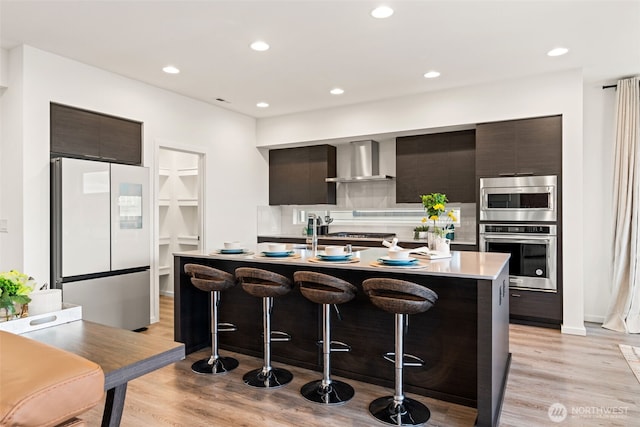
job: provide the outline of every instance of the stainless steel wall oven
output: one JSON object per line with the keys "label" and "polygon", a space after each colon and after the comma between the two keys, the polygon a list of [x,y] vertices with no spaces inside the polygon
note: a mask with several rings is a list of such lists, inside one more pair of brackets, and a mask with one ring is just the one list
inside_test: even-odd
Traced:
{"label": "stainless steel wall oven", "polygon": [[502,252],[512,254],[509,262],[510,288],[557,292],[557,230],[556,225],[544,224],[491,224],[485,223],[479,225],[479,246],[481,252]]}

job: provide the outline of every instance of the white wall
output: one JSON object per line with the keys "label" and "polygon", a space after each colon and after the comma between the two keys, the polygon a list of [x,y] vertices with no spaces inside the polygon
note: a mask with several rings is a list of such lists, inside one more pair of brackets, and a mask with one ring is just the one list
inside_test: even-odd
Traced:
{"label": "white wall", "polygon": [[7,50],[0,48],[0,88],[6,88],[8,85],[8,70],[9,54]]}
{"label": "white wall", "polygon": [[612,213],[615,128],[615,107],[616,93],[615,89],[602,89],[602,86],[612,82],[585,83],[584,92],[584,185],[585,193],[583,210],[585,214],[584,225],[584,276],[585,298],[585,320],[602,323],[606,314],[611,293],[612,264],[613,254],[613,222]]}
{"label": "white wall", "polygon": [[333,139],[356,138],[369,135],[470,124],[491,121],[559,114],[563,114],[563,126],[564,250],[563,254],[564,318],[562,329],[565,333],[584,334],[583,206],[583,166],[582,162],[583,154],[583,83],[581,70],[573,70],[564,72],[428,93],[331,109],[258,120],[257,129],[258,146],[263,147],[279,146],[304,141],[329,141]]}
{"label": "white wall", "polygon": [[26,194],[22,191],[24,178],[22,174],[24,153],[24,148],[21,142],[23,138],[23,77],[21,72],[23,59],[22,50],[13,50],[9,55],[7,79],[7,89],[0,95],[2,131],[0,154],[0,217],[7,221],[7,233],[0,233],[0,272],[13,268],[22,269],[24,262],[23,217],[23,200]]}
{"label": "white wall", "polygon": [[[205,154],[206,188],[205,250],[216,248],[226,239],[255,241],[256,229],[256,206],[268,203],[268,163],[255,147],[255,119],[176,94],[30,47],[24,46],[12,50],[11,66],[13,70],[13,57],[24,56],[20,70],[24,86],[24,94],[4,104],[3,120],[15,137],[3,144],[3,150],[15,144],[23,149],[24,160],[16,158],[16,177],[9,183],[3,179],[1,184],[3,191],[11,190],[13,196],[2,202],[3,207],[20,201],[17,193],[25,195],[24,200],[15,213],[24,219],[24,230],[16,229],[17,236],[22,243],[23,261],[0,258],[0,269],[19,268],[32,275],[40,282],[48,281],[49,275],[49,102],[57,102],[144,122],[144,165],[154,169],[155,145],[162,141],[170,141],[177,145],[201,147]],[[1,240],[2,251],[12,250]],[[6,119],[12,114],[17,119],[9,123]],[[24,115],[20,118],[15,116],[21,108]],[[11,87],[3,98],[13,89],[13,77]],[[157,225],[153,224],[155,232],[157,238]]]}

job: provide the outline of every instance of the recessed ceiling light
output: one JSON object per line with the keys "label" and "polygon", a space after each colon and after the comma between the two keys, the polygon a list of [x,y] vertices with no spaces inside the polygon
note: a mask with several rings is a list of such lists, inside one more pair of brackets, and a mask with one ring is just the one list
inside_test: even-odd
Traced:
{"label": "recessed ceiling light", "polygon": [[334,88],[330,90],[330,93],[333,95],[340,95],[344,93],[344,90],[340,88]]}
{"label": "recessed ceiling light", "polygon": [[562,47],[557,47],[553,49],[547,52],[548,57],[549,56],[553,56],[551,57],[560,56],[566,54],[569,50],[569,49]]}
{"label": "recessed ceiling light", "polygon": [[266,102],[259,102],[255,105],[260,108],[265,108],[269,107],[269,104]]}
{"label": "recessed ceiling light", "polygon": [[256,41],[252,43],[251,42],[250,48],[256,51],[265,51],[269,49],[271,47],[266,42],[262,41]]}
{"label": "recessed ceiling light", "polygon": [[387,6],[379,6],[371,11],[371,15],[375,18],[381,19],[390,17],[394,13],[393,9]]}
{"label": "recessed ceiling light", "polygon": [[162,70],[166,73],[171,74],[176,74],[180,73],[180,70],[174,66],[170,65],[169,66],[165,66]]}
{"label": "recessed ceiling light", "polygon": [[424,75],[425,78],[435,78],[440,76],[440,72],[433,70],[426,72]]}

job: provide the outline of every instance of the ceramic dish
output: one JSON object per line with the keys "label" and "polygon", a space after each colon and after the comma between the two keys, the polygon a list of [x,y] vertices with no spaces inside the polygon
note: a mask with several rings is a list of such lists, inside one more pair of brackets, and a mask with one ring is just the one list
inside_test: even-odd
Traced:
{"label": "ceramic dish", "polygon": [[379,261],[384,264],[389,265],[411,265],[418,261],[419,260],[415,258],[399,259],[394,259],[388,257],[388,256],[384,256],[379,258]]}
{"label": "ceramic dish", "polygon": [[263,251],[262,254],[267,257],[287,257],[294,254],[296,252],[294,251],[279,251],[275,252],[267,251]]}
{"label": "ceramic dish", "polygon": [[350,258],[354,255],[350,254],[332,255],[328,255],[325,253],[318,253],[317,256],[320,260],[331,261],[339,261],[351,259]]}
{"label": "ceramic dish", "polygon": [[240,248],[232,248],[234,249],[223,248],[218,251],[222,254],[240,254],[244,253],[244,249]]}

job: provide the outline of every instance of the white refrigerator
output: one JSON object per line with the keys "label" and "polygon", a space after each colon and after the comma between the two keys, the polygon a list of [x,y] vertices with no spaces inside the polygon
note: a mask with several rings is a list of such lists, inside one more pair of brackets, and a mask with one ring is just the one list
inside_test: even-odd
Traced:
{"label": "white refrigerator", "polygon": [[63,302],[82,305],[83,319],[131,330],[146,327],[150,321],[150,216],[149,169],[144,167],[68,158],[52,158],[51,175],[51,245],[52,285],[62,290]]}

